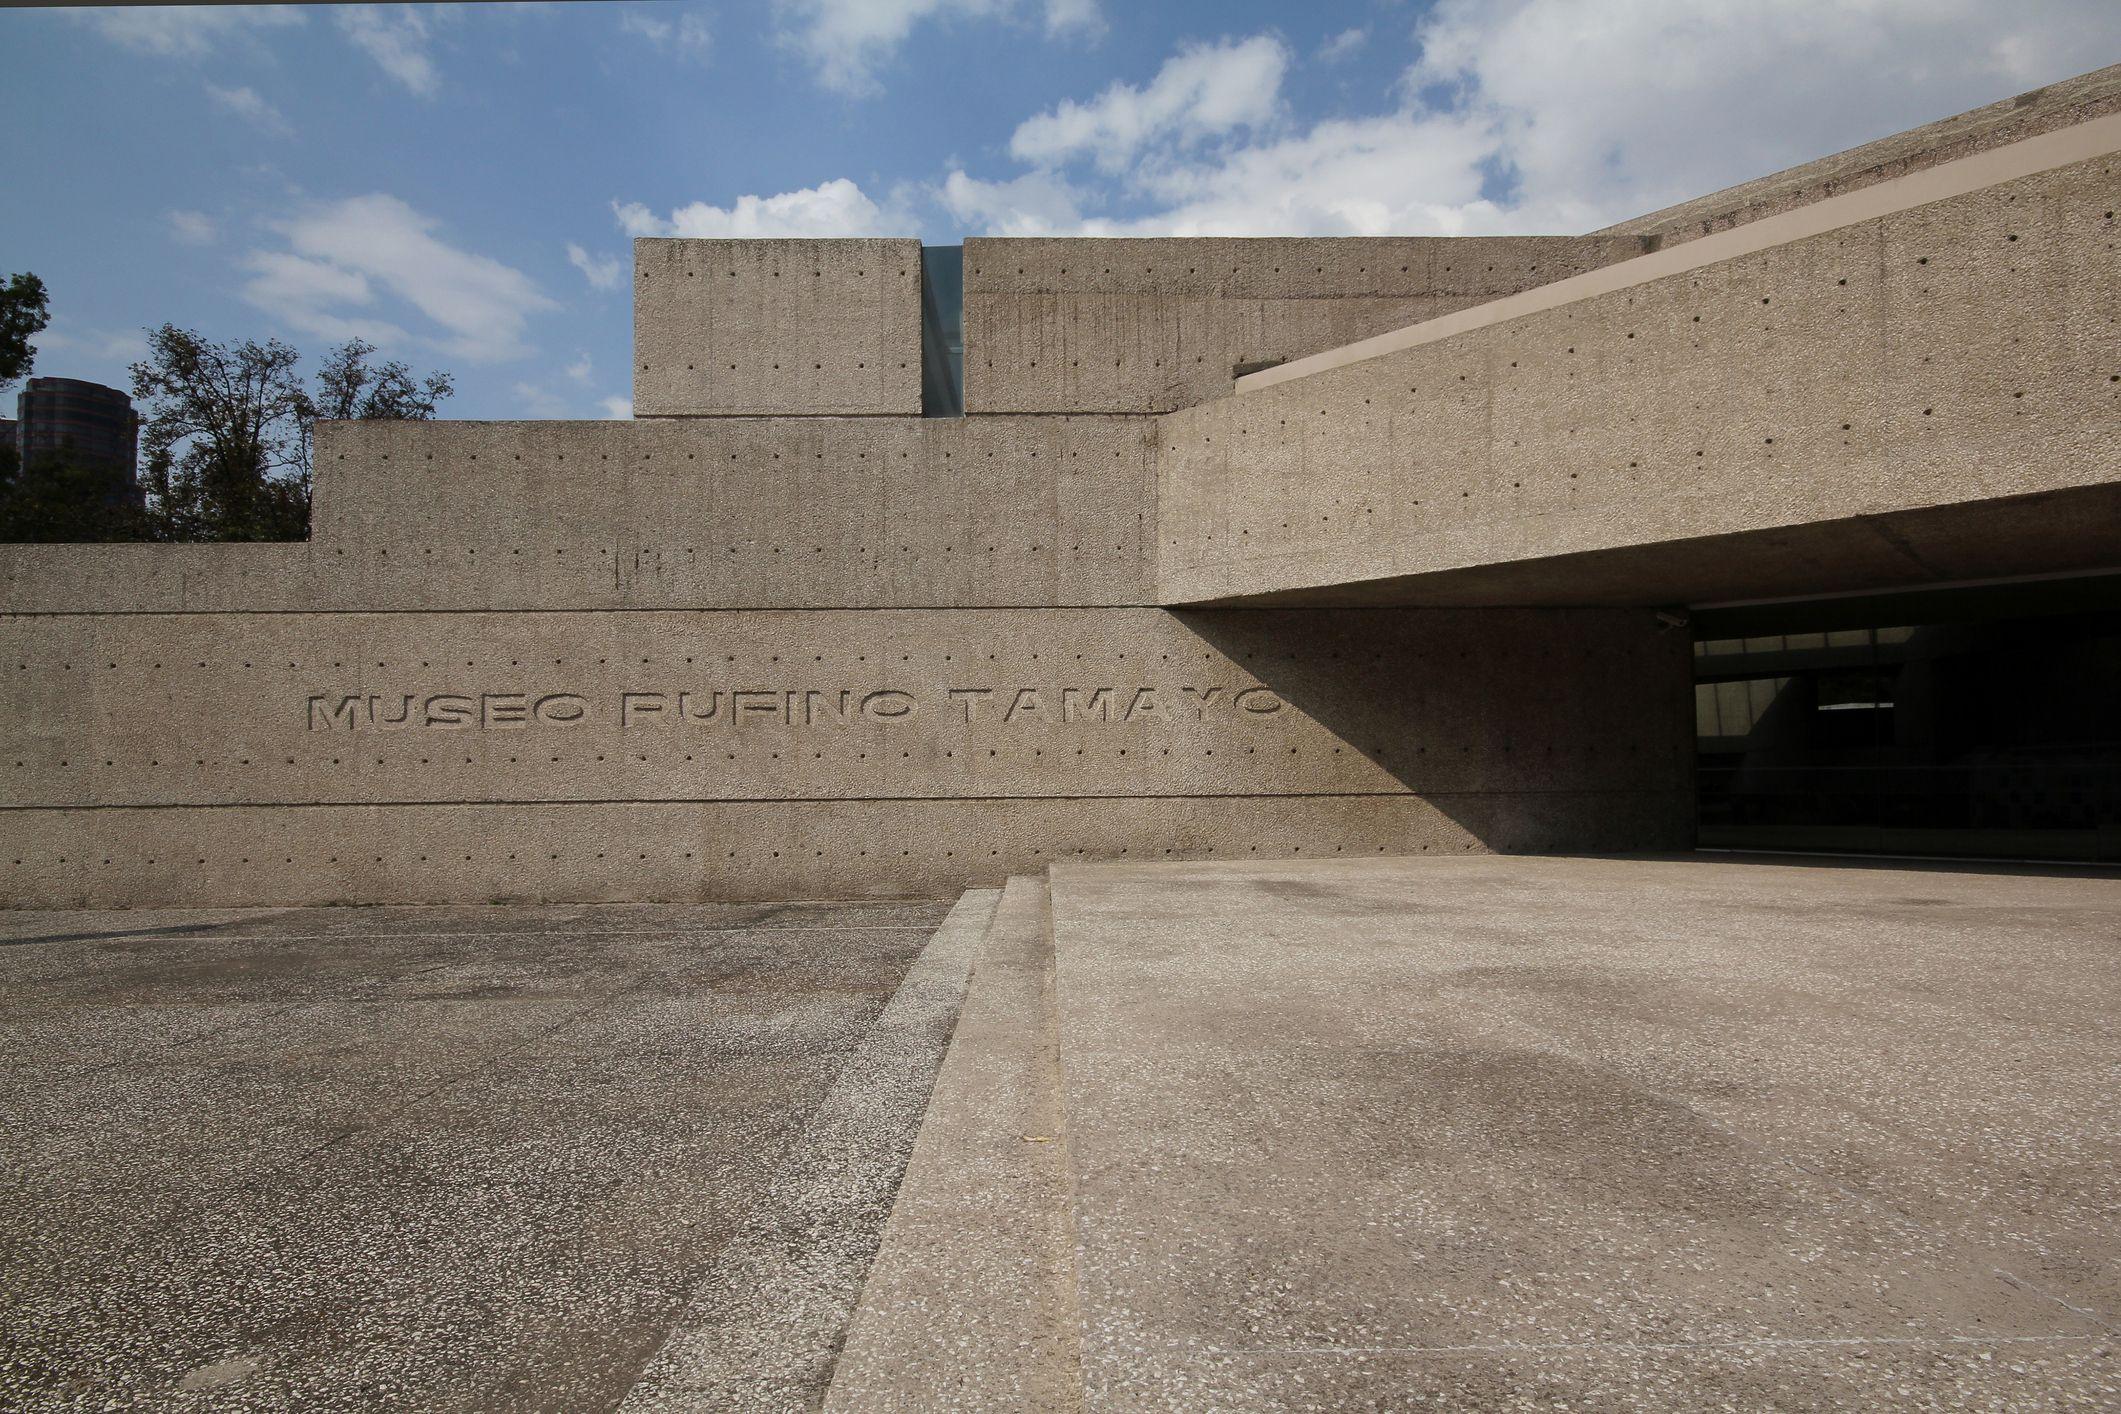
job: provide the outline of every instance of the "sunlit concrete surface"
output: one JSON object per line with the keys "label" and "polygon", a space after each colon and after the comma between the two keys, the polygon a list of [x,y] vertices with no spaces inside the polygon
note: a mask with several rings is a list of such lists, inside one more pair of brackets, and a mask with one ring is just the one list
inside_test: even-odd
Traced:
{"label": "sunlit concrete surface", "polygon": [[706,1339],[738,1352],[759,1403],[815,1397],[880,1228],[949,1029],[982,912],[948,939],[944,903],[692,907],[11,914],[0,921],[0,1408],[607,1410],[637,1384],[701,1407],[727,1406],[729,1395],[696,1388],[723,1375],[688,1352]]}
{"label": "sunlit concrete surface", "polygon": [[2121,1032],[2121,878],[2110,875],[1697,856],[1668,861],[1498,858],[1056,867],[1051,871],[1057,1020],[1076,1229],[1083,1393],[1098,1408],[2112,1408],[2121,1397],[2114,1324],[2121,1309]]}

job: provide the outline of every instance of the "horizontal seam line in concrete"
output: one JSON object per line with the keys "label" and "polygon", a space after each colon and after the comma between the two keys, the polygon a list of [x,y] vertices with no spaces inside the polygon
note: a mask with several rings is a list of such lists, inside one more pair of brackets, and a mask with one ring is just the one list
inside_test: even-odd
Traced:
{"label": "horizontal seam line in concrete", "polygon": [[1434,799],[1441,798],[1511,796],[1622,796],[1661,797],[1684,790],[1606,789],[1537,790],[1530,789],[1184,793],[1049,794],[838,796],[508,798],[480,800],[359,800],[176,802],[148,803],[0,804],[0,813],[234,809],[409,808],[482,808],[494,806],[727,805],[841,805],[875,803],[946,803],[1073,801],[1186,800]]}
{"label": "horizontal seam line in concrete", "polygon": [[[321,941],[373,941],[402,940],[413,942],[436,939],[484,938],[497,939],[540,938],[544,937],[571,938],[755,933],[759,932],[832,933],[871,932],[933,934],[937,923],[898,925],[850,925],[842,927],[700,927],[678,926],[644,929],[588,928],[464,931],[436,931],[418,930],[399,933],[331,933],[289,934],[269,932],[237,933],[197,933],[164,940],[185,945],[202,942],[219,943]],[[153,928],[97,934],[95,941],[156,936]],[[20,940],[0,937],[0,946]]]}
{"label": "horizontal seam line in concrete", "polygon": [[2121,113],[2055,130],[1773,215],[1478,306],[1237,378],[1234,390],[1240,395],[1638,286],[2060,168],[2110,155],[2121,148]]}
{"label": "horizontal seam line in concrete", "polygon": [[1665,1351],[1883,1346],[1904,1347],[2064,1343],[2106,1339],[2103,1331],[2071,1334],[1909,1337],[1879,1336],[1835,1337],[1766,1337],[1725,1340],[1659,1342],[1617,1341],[1542,1342],[1506,1342],[1419,1346],[1352,1346],[1208,1347],[1209,1354],[1263,1357],[1369,1356],[1588,1351]]}
{"label": "horizontal seam line in concrete", "polygon": [[1019,612],[1029,610],[1168,610],[1171,606],[1159,603],[1042,603],[962,605],[824,605],[782,604],[704,607],[680,604],[566,607],[477,607],[382,609],[370,608],[304,608],[0,610],[0,618],[34,618],[202,616],[276,616],[425,615],[458,616],[476,614],[622,614],[661,613],[709,614],[802,613],[934,613]]}
{"label": "horizontal seam line in concrete", "polygon": [[[641,605],[570,608],[520,607],[483,607],[394,609],[348,608],[261,609],[253,608],[206,609],[0,610],[0,620],[32,618],[338,616],[449,616],[527,614],[586,614],[937,613],[1154,610],[1168,612],[1209,608],[1187,603],[1047,603],[955,606],[915,605],[835,606],[779,605],[698,607],[681,605]],[[1408,612],[1409,605],[1360,605],[1338,606],[1260,606],[1278,613]],[[1340,587],[1340,580],[1319,587]],[[1556,608],[1565,611],[1577,606],[1561,605]]]}

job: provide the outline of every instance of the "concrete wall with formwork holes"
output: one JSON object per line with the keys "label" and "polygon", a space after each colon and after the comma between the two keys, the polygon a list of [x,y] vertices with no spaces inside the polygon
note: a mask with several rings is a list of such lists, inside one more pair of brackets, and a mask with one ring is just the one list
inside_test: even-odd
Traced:
{"label": "concrete wall with formwork holes", "polygon": [[1582,272],[1638,252],[1638,242],[1567,237],[1488,238],[1176,239],[972,239],[965,246],[966,397],[968,413],[1162,413],[1228,394],[1237,366],[1296,358]]}
{"label": "concrete wall with formwork holes", "polygon": [[[1804,550],[1800,530],[1945,508],[1964,521],[2031,497],[2102,490],[2121,480],[2121,282],[2116,211],[2121,171],[2110,154],[1246,392],[1162,420],[1159,591],[1173,604],[1277,596],[1285,602],[1421,602],[1431,576],[1719,537],[1721,582],[1693,585],[1704,598],[1744,598],[1774,583],[1774,562]],[[1953,576],[1910,544],[1896,558],[1897,583],[1920,583]],[[1810,592],[1847,589],[1843,565],[1821,558]],[[1549,578],[1542,603],[1571,602]]]}
{"label": "concrete wall with formwork holes", "polygon": [[1596,232],[1599,237],[1629,237],[1647,251],[1687,241],[1766,217],[2121,110],[2121,65],[2113,65],[1674,206]]}
{"label": "concrete wall with formwork holes", "polygon": [[23,614],[0,618],[1,901],[13,907],[789,897],[945,892],[1069,858],[1238,857],[1684,846],[1689,835],[1688,643],[1643,611],[1237,611],[1048,608],[977,610]]}
{"label": "concrete wall with formwork holes", "polygon": [[315,577],[288,587],[295,607],[821,607],[1136,604],[1153,602],[1148,545],[1153,517],[1153,427],[1144,419],[733,418],[576,423],[330,423],[319,437]]}
{"label": "concrete wall with formwork holes", "polygon": [[642,238],[634,242],[634,416],[920,414],[920,260],[917,240],[703,240]]}

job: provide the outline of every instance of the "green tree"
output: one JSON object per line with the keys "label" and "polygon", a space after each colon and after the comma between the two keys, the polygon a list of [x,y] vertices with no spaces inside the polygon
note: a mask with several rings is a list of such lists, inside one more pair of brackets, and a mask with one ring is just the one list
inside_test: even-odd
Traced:
{"label": "green tree", "polygon": [[152,538],[152,529],[129,482],[108,464],[84,463],[63,452],[39,456],[27,467],[17,467],[11,448],[0,470],[0,542],[73,542],[128,541]]}
{"label": "green tree", "polygon": [[418,381],[402,361],[373,362],[374,347],[356,338],[327,352],[312,393],[299,378],[297,351],[276,340],[219,344],[170,324],[150,333],[149,356],[132,367],[133,395],[144,406],[143,481],[154,538],[173,540],[286,540],[307,538],[312,476],[313,423],[318,419],[431,419],[454,388],[449,374],[436,372]]}
{"label": "green tree", "polygon": [[49,315],[46,289],[40,278],[30,272],[12,274],[0,287],[0,388],[27,375],[33,366],[36,350],[30,340],[47,326]]}
{"label": "green tree", "polygon": [[306,538],[309,495],[305,424],[310,404],[296,371],[297,350],[276,340],[219,344],[167,323],[149,334],[149,356],[131,366],[133,395],[146,409],[142,450],[148,466],[147,489],[160,538],[179,540],[285,540]]}

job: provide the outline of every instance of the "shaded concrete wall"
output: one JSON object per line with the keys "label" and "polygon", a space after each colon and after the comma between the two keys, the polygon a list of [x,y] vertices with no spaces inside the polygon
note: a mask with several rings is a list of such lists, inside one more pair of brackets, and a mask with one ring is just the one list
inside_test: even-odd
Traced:
{"label": "shaded concrete wall", "polygon": [[11,614],[0,618],[0,754],[10,787],[0,814],[0,900],[14,906],[776,897],[939,891],[1064,859],[1671,847],[1686,838],[1686,643],[1640,612],[1167,611],[1053,608],[984,610]]}
{"label": "shaded concrete wall", "polygon": [[[1770,532],[1753,549],[1721,542],[1722,598],[1756,593],[1785,530],[1864,520],[1890,538],[1890,516],[1948,506],[1977,519],[1984,504],[2103,488],[2121,479],[2121,341],[2115,158],[2086,161],[1173,413],[1161,423],[1159,585],[1166,603],[1293,595],[1323,602],[1421,602],[1429,577],[1493,566]],[[1521,578],[1514,589],[1571,603],[1565,575]],[[1902,582],[1951,576],[1913,551],[1895,566]],[[1844,587],[1824,560],[1814,593]]]}
{"label": "shaded concrete wall", "polygon": [[2121,110],[2121,65],[2113,65],[1702,197],[1595,232],[1599,237],[1634,237],[1644,249],[1655,249],[1708,235],[1769,216]]}
{"label": "shaded concrete wall", "polygon": [[965,242],[966,397],[968,413],[1164,412],[1228,394],[1236,366],[1299,357],[1562,278],[1637,252],[1639,242],[1572,237],[1488,238],[1182,239],[975,239]]}
{"label": "shaded concrete wall", "polygon": [[920,408],[920,259],[916,240],[727,240],[641,239],[634,241],[634,411],[636,416],[919,414]]}

